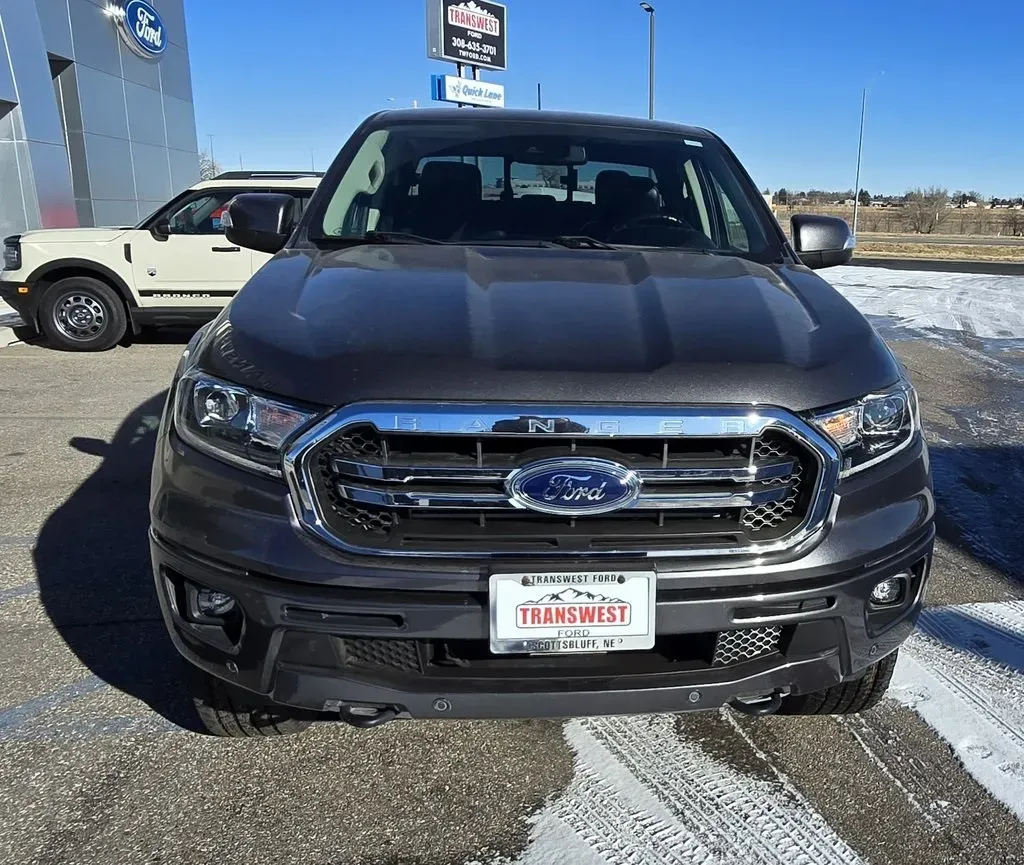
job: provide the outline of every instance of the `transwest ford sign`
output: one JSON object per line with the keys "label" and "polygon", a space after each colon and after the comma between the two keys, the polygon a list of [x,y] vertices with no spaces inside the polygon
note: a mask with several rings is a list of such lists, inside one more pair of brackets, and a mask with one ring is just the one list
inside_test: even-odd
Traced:
{"label": "transwest ford sign", "polygon": [[505,5],[487,0],[427,0],[428,57],[484,68],[502,70],[506,68],[506,34],[507,14]]}
{"label": "transwest ford sign", "polygon": [[433,75],[432,79],[433,89],[433,98],[437,100],[484,107],[505,107],[505,93],[503,85],[446,75]]}

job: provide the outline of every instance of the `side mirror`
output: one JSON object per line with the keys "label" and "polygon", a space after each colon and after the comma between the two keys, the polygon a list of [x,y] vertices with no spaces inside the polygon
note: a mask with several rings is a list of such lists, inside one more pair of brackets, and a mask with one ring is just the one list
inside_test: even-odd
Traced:
{"label": "side mirror", "polygon": [[261,252],[274,254],[282,249],[293,231],[296,223],[297,201],[292,195],[278,193],[243,193],[233,198],[222,218],[222,225],[225,229],[226,239],[233,244]]}
{"label": "side mirror", "polygon": [[161,218],[152,226],[151,231],[152,236],[157,240],[166,241],[169,237],[171,233],[171,228],[169,220],[166,218]]}
{"label": "side mirror", "polygon": [[846,221],[835,217],[805,214],[798,214],[791,217],[793,245],[802,263],[813,270],[845,264],[852,259],[856,242]]}

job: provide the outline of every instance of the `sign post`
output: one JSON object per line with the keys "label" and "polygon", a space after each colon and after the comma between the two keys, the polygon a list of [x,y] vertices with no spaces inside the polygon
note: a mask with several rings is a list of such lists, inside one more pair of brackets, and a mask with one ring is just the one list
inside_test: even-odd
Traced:
{"label": "sign post", "polygon": [[428,57],[456,64],[456,76],[432,76],[432,95],[435,100],[454,102],[460,106],[504,107],[504,87],[480,81],[480,69],[505,70],[507,61],[507,9],[505,5],[491,0],[427,0],[427,40]]}

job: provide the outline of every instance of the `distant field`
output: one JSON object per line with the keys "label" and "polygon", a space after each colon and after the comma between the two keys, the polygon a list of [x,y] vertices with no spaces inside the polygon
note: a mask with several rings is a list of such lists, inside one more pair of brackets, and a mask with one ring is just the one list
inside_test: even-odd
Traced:
{"label": "distant field", "polygon": [[961,243],[947,245],[931,243],[876,242],[868,240],[859,240],[855,257],[884,257],[982,261],[1024,261],[1024,246],[972,245]]}
{"label": "distant field", "polygon": [[[946,212],[934,235],[961,236],[968,235],[991,236],[1015,236],[1024,232],[1024,210],[977,208],[953,209]],[[858,233],[901,234],[911,233],[903,208],[888,208],[860,207],[858,217]],[[774,207],[778,221],[788,229],[789,217],[795,213],[814,213],[841,217],[852,223],[853,208],[840,206],[778,206]]]}

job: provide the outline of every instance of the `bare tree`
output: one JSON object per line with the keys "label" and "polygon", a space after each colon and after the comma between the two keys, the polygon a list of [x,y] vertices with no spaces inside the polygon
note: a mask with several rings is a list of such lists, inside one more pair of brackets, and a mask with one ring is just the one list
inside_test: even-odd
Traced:
{"label": "bare tree", "polygon": [[563,169],[558,166],[537,166],[537,177],[542,180],[547,187],[559,188],[562,184],[562,179]]}
{"label": "bare tree", "polygon": [[221,167],[209,153],[205,151],[199,152],[200,176],[200,180],[209,180],[214,178],[221,173]]}
{"label": "bare tree", "polygon": [[949,195],[945,188],[932,186],[925,189],[917,188],[909,190],[905,197],[905,213],[908,226],[914,233],[931,234],[945,220],[949,213]]}
{"label": "bare tree", "polygon": [[1003,226],[1007,233],[1013,236],[1019,236],[1024,230],[1024,211],[1011,209],[1005,213]]}

